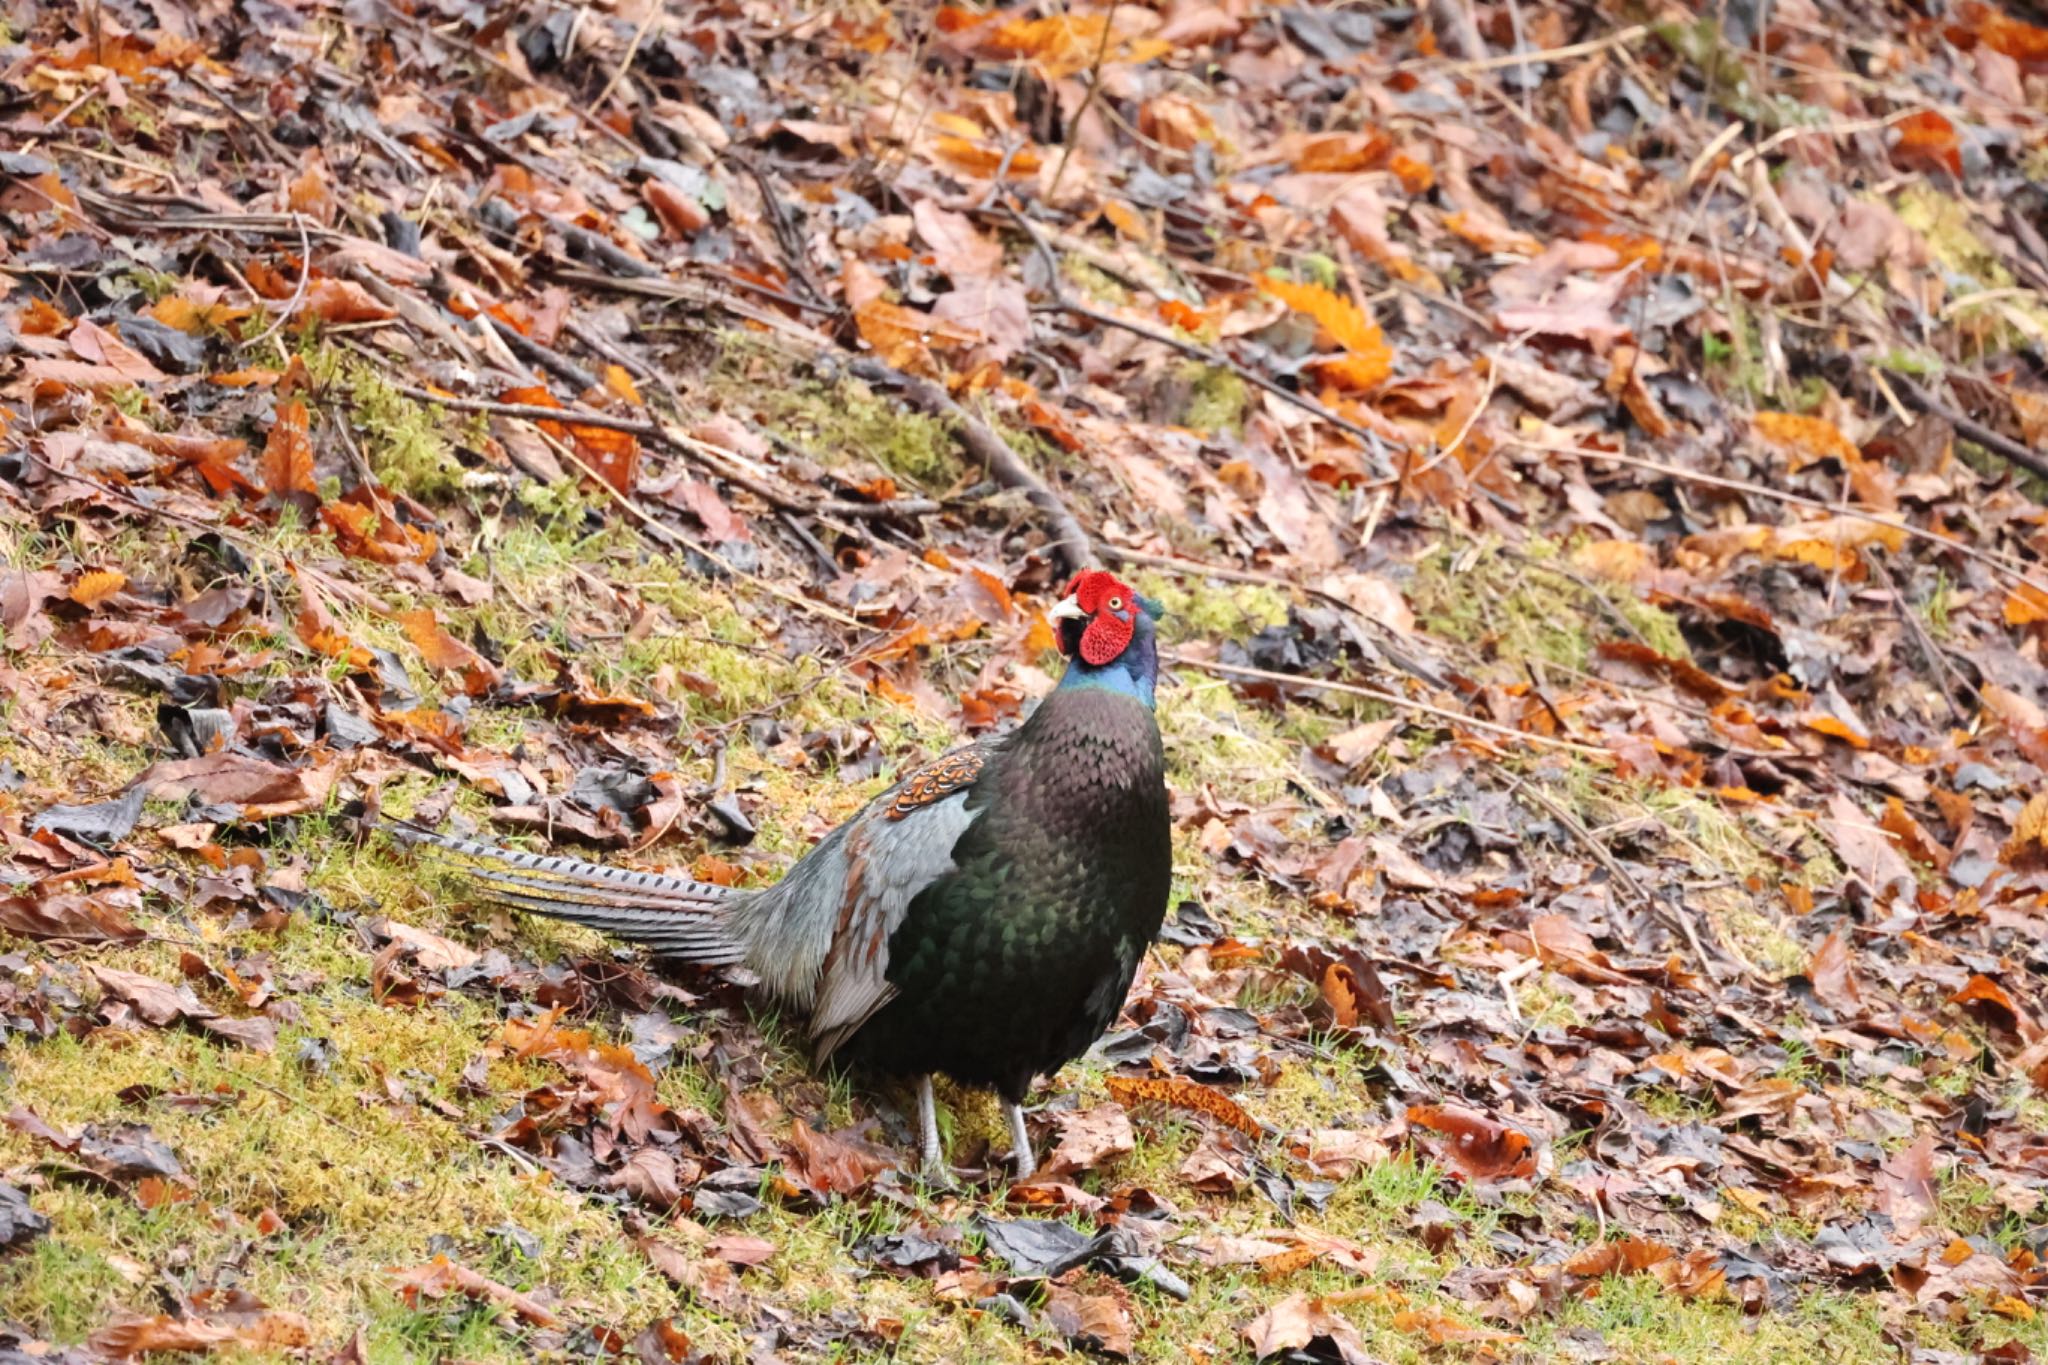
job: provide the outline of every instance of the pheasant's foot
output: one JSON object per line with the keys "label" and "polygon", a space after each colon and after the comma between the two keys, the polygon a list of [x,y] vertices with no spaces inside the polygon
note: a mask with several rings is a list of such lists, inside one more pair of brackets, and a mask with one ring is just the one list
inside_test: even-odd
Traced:
{"label": "pheasant's foot", "polygon": [[920,1170],[925,1179],[934,1183],[951,1183],[951,1174],[943,1162],[932,1078],[928,1073],[918,1078],[916,1084],[920,1141]]}
{"label": "pheasant's foot", "polygon": [[1029,1179],[1036,1172],[1037,1164],[1021,1104],[1005,1100],[1003,1106],[1011,1131],[1016,1169],[1015,1180],[1020,1181]]}

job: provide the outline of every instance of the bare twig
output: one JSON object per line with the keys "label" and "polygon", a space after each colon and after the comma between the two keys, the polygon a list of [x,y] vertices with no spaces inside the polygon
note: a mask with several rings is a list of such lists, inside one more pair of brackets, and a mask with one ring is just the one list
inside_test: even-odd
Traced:
{"label": "bare twig", "polygon": [[2043,593],[2048,593],[2048,583],[2027,574],[2025,566],[2005,556],[1976,548],[1956,539],[1898,519],[1741,480],[1706,474],[1663,462],[1593,448],[1534,441],[1510,435],[1502,438],[1503,443],[1542,453],[1562,455],[1584,460],[1607,461],[1664,475],[1704,486],[1715,487],[1838,515],[1897,530],[1904,535],[1944,547]]}
{"label": "bare twig", "polygon": [[[1047,200],[1054,199],[1074,149],[1079,142],[1081,125],[1092,108],[1100,92],[1102,67],[1115,25],[1116,8],[1113,4],[1104,15],[1102,33],[1089,70],[1089,80],[1084,100],[1068,126],[1068,134],[1053,176],[1045,194]],[[1000,184],[1002,177],[1000,168],[995,183]],[[1069,8],[1068,15],[1070,22],[1072,12]]]}
{"label": "bare twig", "polygon": [[656,18],[663,14],[664,6],[650,2],[647,13],[636,30],[620,63],[598,95],[588,107],[587,114],[592,120],[599,119],[601,110],[613,92],[628,73],[645,37]]}
{"label": "bare twig", "polygon": [[1342,416],[1308,395],[1290,389],[1221,353],[1200,344],[1090,306],[1056,296],[1056,306],[1062,310],[1160,343],[1207,364],[1230,371],[1246,381],[1292,405],[1302,409],[1360,440],[1379,461],[1381,477],[1391,477],[1381,436],[1369,428]]}
{"label": "bare twig", "polygon": [[657,539],[693,552],[737,579],[750,583],[761,590],[807,613],[858,629],[865,627],[858,618],[807,598],[761,576],[740,568],[700,541],[658,520],[615,487],[566,443],[551,441],[555,451],[576,465],[635,522]]}
{"label": "bare twig", "polygon": [[1649,26],[1638,24],[1619,30],[1600,38],[1548,49],[1446,62],[1436,58],[1422,58],[1403,62],[1393,68],[1393,72],[1436,71],[1451,74],[1468,74],[1498,69],[1567,60],[1593,54],[1633,43],[1650,33]]}
{"label": "bare twig", "polygon": [[1433,717],[1467,728],[1509,738],[1537,746],[1608,758],[1614,755],[1606,748],[1575,741],[1555,739],[1411,699],[1387,691],[1358,684],[1206,660],[1176,653],[1166,656],[1166,663],[1213,673],[1316,690],[1330,691],[1377,700],[1395,708]]}
{"label": "bare twig", "polygon": [[971,457],[983,463],[1000,484],[1020,490],[1048,521],[1052,538],[1050,548],[1064,573],[1075,573],[1091,564],[1096,552],[1091,538],[1063,501],[992,428],[959,405],[936,383],[902,373],[873,357],[856,360],[848,368],[853,375],[873,385],[899,393],[915,409],[956,423],[960,441]]}
{"label": "bare twig", "polygon": [[1534,785],[1519,778],[1512,778],[1510,792],[1526,797],[1539,806],[1573,836],[1608,872],[1615,882],[1637,905],[1679,932],[1686,940],[1702,973],[1718,985],[1720,978],[1689,918],[1649,892],[1594,834],[1568,810]]}
{"label": "bare twig", "polygon": [[1968,723],[1969,713],[1957,702],[1955,692],[1961,690],[1976,694],[1976,688],[1958,674],[1940,647],[1931,637],[1910,605],[1905,601],[1898,583],[1882,556],[1872,553],[1867,559],[1883,581],[1900,618],[1914,636],[1917,644],[1938,678],[1940,692],[1954,722],[1960,726]]}
{"label": "bare twig", "polygon": [[1894,373],[1888,377],[1906,403],[1920,412],[1947,420],[1956,432],[1990,452],[2039,476],[2048,478],[2048,457],[1978,421],[1955,410],[1932,392],[1904,374]]}
{"label": "bare twig", "polygon": [[222,1065],[220,1069],[239,1080],[263,1090],[293,1106],[309,1113],[361,1142],[371,1141],[369,1135],[333,1116],[301,1096],[294,1095],[278,1086],[229,1066]]}
{"label": "bare twig", "polygon": [[932,499],[902,499],[873,503],[836,499],[808,501],[782,491],[768,483],[733,467],[730,456],[705,442],[673,430],[652,419],[617,416],[585,409],[514,403],[437,393],[386,377],[393,391],[419,402],[516,419],[615,430],[694,456],[711,465],[715,474],[759,496],[777,509],[806,515],[863,518],[912,517],[942,511],[942,504]]}

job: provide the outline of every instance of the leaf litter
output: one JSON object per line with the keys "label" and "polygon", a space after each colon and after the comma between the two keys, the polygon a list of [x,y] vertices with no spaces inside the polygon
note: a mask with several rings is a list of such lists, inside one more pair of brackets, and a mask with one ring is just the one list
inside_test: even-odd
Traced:
{"label": "leaf litter", "polygon": [[[0,679],[10,707],[0,762],[0,1029],[30,1089],[0,1135],[0,1312],[9,1349],[76,1360],[182,1352],[628,1351],[643,1357],[1062,1351],[1161,1359],[1154,1343],[1317,1359],[1736,1353],[1738,1339],[1848,1313],[1843,1358],[2030,1359],[2042,1338],[2048,1138],[2043,504],[2039,82],[2048,28],[1974,2],[1931,22],[1781,2],[1762,21],[1552,5],[781,12],[771,5],[603,8],[29,6],[14,23],[0,313]],[[1179,907],[1111,1036],[1040,1096],[1041,1176],[1006,1188],[974,1127],[955,1192],[915,1185],[903,1097],[811,1078],[733,976],[674,977],[585,941],[446,906],[369,831],[391,813],[580,842],[717,881],[759,883],[921,750],[1016,723],[1057,670],[1042,612],[1085,549],[1177,604],[1163,720],[1173,761]],[[288,1253],[355,1207],[332,1183],[281,1220],[206,1137],[257,1110],[359,1148],[364,1124],[439,1134],[444,1174],[549,1182],[553,1214],[676,1287],[663,1303],[616,1298],[556,1250],[508,1263],[476,1229],[409,1232],[337,1298]],[[873,1311],[803,1293],[807,1239],[907,1295]],[[116,1254],[86,1241],[96,1202],[123,1197],[184,1230]],[[1600,1313],[1642,1283],[1708,1316],[1711,1345]],[[194,1279],[194,1249],[234,1234],[248,1249]],[[351,1027],[417,1041],[412,1058],[371,1054]]]}

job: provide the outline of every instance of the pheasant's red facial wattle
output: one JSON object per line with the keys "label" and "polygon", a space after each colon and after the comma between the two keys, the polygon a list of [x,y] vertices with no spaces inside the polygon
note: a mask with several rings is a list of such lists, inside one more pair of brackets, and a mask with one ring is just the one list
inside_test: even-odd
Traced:
{"label": "pheasant's red facial wattle", "polygon": [[1130,642],[1135,630],[1135,614],[1140,609],[1133,590],[1112,574],[1097,569],[1078,574],[1070,586],[1069,594],[1087,617],[1087,624],[1080,635],[1078,655],[1091,666],[1103,666],[1115,660]]}

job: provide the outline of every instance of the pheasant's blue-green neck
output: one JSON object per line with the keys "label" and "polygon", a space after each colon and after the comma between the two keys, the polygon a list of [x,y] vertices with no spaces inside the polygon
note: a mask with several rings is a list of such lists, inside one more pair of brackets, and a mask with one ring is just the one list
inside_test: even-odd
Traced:
{"label": "pheasant's blue-green neck", "polygon": [[1155,626],[1147,612],[1136,612],[1132,640],[1117,657],[1104,665],[1091,665],[1077,655],[1070,660],[1056,691],[1067,692],[1091,689],[1108,691],[1132,697],[1149,708],[1153,707],[1158,669]]}

